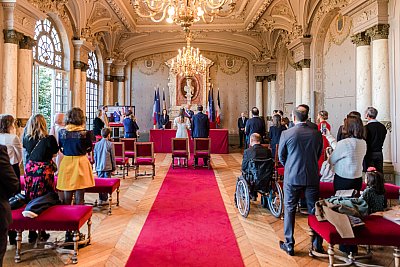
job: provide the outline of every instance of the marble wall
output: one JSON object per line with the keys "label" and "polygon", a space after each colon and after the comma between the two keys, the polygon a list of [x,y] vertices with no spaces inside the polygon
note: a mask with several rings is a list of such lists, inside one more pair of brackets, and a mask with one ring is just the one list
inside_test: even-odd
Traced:
{"label": "marble wall", "polygon": [[[203,56],[213,61],[214,65],[210,69],[210,82],[214,87],[214,95],[215,105],[217,105],[217,93],[218,87],[220,92],[220,100],[222,113],[221,118],[221,127],[228,129],[230,133],[237,133],[237,119],[240,115],[240,112],[248,112],[249,92],[249,65],[248,60],[244,58],[223,53],[218,53],[207,51],[202,51]],[[165,52],[135,59],[132,64],[132,105],[135,105],[137,118],[141,132],[146,132],[153,127],[152,114],[155,86],[160,88],[160,98],[162,98],[162,89],[165,89],[167,107],[170,103],[169,99],[168,82],[169,69],[165,62],[175,56],[177,52]],[[230,62],[227,66],[227,60]]]}
{"label": "marble wall", "polygon": [[343,122],[345,115],[356,108],[355,102],[356,88],[356,81],[355,77],[356,69],[356,49],[350,39],[350,30],[345,36],[341,36],[336,30],[337,19],[335,18],[332,23],[325,40],[323,62],[323,70],[324,106],[329,113],[329,118],[328,122],[331,124],[332,132],[336,135],[338,128]]}

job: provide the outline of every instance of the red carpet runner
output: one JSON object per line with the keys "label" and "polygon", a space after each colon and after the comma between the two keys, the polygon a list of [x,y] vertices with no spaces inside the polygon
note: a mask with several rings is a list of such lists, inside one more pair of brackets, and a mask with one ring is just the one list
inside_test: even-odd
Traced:
{"label": "red carpet runner", "polygon": [[126,266],[212,266],[244,266],[234,233],[221,197],[213,171],[203,168],[194,170],[191,168],[187,169],[179,168],[174,169],[170,168],[131,254]]}

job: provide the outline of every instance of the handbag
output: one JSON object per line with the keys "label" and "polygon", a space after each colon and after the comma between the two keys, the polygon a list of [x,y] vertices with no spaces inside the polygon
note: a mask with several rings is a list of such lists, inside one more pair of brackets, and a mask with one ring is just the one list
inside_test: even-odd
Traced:
{"label": "handbag", "polygon": [[18,209],[22,207],[26,204],[26,196],[20,193],[19,193],[14,196],[10,198],[9,199],[9,203],[11,207],[12,210]]}

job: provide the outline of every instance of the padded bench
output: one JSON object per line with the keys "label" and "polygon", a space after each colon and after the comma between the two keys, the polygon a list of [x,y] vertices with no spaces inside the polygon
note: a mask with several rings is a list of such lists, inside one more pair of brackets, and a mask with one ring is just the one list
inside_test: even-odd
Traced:
{"label": "padded bench", "polygon": [[[14,258],[16,263],[21,262],[21,255],[34,250],[21,251],[22,235],[22,231],[26,230],[41,231],[73,231],[73,245],[74,247],[72,255],[72,261],[74,264],[78,262],[78,245],[81,244],[89,245],[91,240],[91,225],[92,207],[90,206],[77,205],[73,206],[69,205],[57,205],[49,208],[43,212],[37,217],[35,219],[23,217],[22,212],[24,208],[17,209],[12,211],[13,222],[9,227],[10,230],[14,230],[18,233],[16,238],[17,244],[16,253]],[[88,236],[86,240],[80,241],[79,238],[79,230],[86,222],[88,226]],[[65,243],[62,245],[66,245],[69,243]]]}
{"label": "padded bench", "polygon": [[[116,206],[119,206],[119,195],[120,179],[116,178],[94,178],[95,182],[95,186],[90,188],[86,188],[84,192],[91,193],[108,193],[109,195],[108,202],[109,200],[109,209],[108,214],[111,215],[112,199],[112,193],[117,190],[117,199]],[[25,183],[24,176],[20,176],[21,187],[24,188]],[[97,204],[97,199],[95,202],[95,207]],[[57,177],[55,177],[55,181],[57,181]]]}
{"label": "padded bench", "polygon": [[[112,194],[115,190],[117,193],[117,199],[116,206],[119,206],[119,195],[120,189],[119,191],[120,183],[120,179],[116,178],[95,178],[95,186],[90,188],[86,188],[85,191],[87,193],[108,193],[109,197],[108,199],[109,203],[109,207],[108,214],[111,215],[112,211]],[[97,205],[97,200],[96,198],[95,205],[96,207]]]}
{"label": "padded bench", "polygon": [[[384,183],[385,191],[385,195],[388,200],[390,200],[394,199],[399,200],[400,192],[400,186],[388,183]],[[334,187],[332,182],[320,182],[320,198],[328,198],[334,195],[335,194]],[[366,184],[364,182],[361,190],[364,190],[366,188]]]}
{"label": "padded bench", "polygon": [[349,258],[341,257],[334,254],[334,245],[338,244],[351,245],[365,245],[394,246],[395,267],[400,267],[400,225],[383,218],[382,216],[372,215],[368,216],[363,219],[365,225],[353,228],[355,238],[341,238],[334,225],[327,221],[319,222],[314,215],[308,215],[308,223],[313,232],[321,236],[329,245],[327,253],[328,255],[315,252],[310,249],[310,255],[315,256],[329,257],[329,266],[335,266],[334,263],[335,258],[339,259],[345,262],[349,265],[359,263],[355,260],[362,258],[369,258],[372,256],[369,250],[367,256],[354,256],[350,255]]}

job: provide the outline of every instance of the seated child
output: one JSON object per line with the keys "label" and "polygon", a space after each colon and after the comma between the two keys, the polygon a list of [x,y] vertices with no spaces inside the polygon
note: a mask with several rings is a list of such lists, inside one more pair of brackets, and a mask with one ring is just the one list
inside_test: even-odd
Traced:
{"label": "seated child", "polygon": [[[95,169],[99,178],[111,178],[112,173],[114,172],[116,168],[115,153],[113,145],[110,140],[110,136],[111,132],[110,128],[103,128],[101,131],[101,136],[103,137],[100,141],[95,144],[94,151]],[[108,200],[108,193],[99,193],[100,204]]]}
{"label": "seated child", "polygon": [[360,197],[366,201],[368,205],[368,210],[369,214],[384,210],[387,206],[387,201],[385,195],[384,181],[384,177],[382,173],[378,172],[374,167],[369,167],[366,173],[365,178],[365,183],[367,184],[367,188],[363,191]]}

